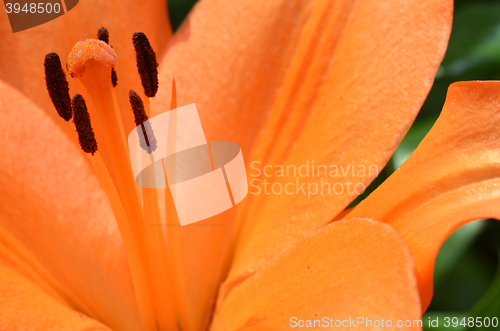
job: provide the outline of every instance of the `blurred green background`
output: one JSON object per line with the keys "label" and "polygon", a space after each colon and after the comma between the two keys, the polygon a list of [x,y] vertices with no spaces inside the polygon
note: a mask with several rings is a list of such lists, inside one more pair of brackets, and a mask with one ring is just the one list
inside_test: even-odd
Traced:
{"label": "blurred green background", "polygon": [[[499,267],[500,237],[500,222],[493,220],[478,220],[459,229],[444,243],[437,258],[434,277],[434,296],[431,304],[423,319],[424,330],[461,330],[469,328],[459,324],[464,317],[496,317],[500,319],[500,276]],[[453,82],[468,80],[500,80],[500,0],[456,0],[453,28],[447,53],[438,73],[433,87],[414,124],[388,164],[383,170],[381,174],[367,190],[364,195],[355,200],[352,205],[356,204],[383,182],[392,172],[400,166],[413,151],[433,125],[443,106],[448,86]],[[170,19],[175,30],[180,25],[196,0],[168,0]],[[444,326],[444,317],[458,317],[456,328]],[[439,317],[440,327],[427,327],[429,317],[433,320]],[[500,330],[500,320],[497,328],[486,328]]]}

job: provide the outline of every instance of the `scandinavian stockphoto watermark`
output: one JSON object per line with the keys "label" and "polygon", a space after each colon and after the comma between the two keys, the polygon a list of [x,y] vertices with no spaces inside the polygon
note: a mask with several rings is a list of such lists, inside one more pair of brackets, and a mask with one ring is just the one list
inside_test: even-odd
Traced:
{"label": "scandinavian stockphoto watermark", "polygon": [[293,328],[340,328],[344,329],[349,328],[422,328],[423,323],[421,319],[413,320],[394,320],[381,318],[377,319],[365,317],[351,317],[343,319],[337,319],[326,316],[321,318],[307,319],[300,319],[296,317],[291,317],[289,326]]}
{"label": "scandinavian stockphoto watermark", "polygon": [[340,319],[325,316],[321,317],[316,316],[312,319],[303,319],[292,316],[289,320],[289,326],[293,328],[361,328],[365,329],[370,328],[389,328],[387,329],[419,328],[434,329],[439,330],[448,329],[453,330],[469,328],[486,328],[497,329],[499,325],[499,319],[496,317],[468,317],[446,316],[428,316],[422,319],[408,320],[404,320],[400,319],[396,320],[380,318],[358,317],[352,317]]}
{"label": "scandinavian stockphoto watermark", "polygon": [[307,160],[299,165],[276,165],[264,164],[259,161],[254,161],[250,163],[250,194],[279,195],[283,194],[290,195],[306,195],[308,199],[318,194],[339,195],[345,194],[354,195],[361,195],[366,189],[365,184],[353,179],[370,177],[373,178],[379,174],[379,169],[377,165],[373,165],[355,164],[353,160],[351,164],[333,164],[327,165],[323,164],[319,164],[313,160]]}

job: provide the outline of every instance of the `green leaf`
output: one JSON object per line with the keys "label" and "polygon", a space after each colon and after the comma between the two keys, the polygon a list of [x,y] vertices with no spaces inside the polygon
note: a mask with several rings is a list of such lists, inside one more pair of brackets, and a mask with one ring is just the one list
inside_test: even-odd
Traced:
{"label": "green leaf", "polygon": [[197,1],[198,0],[169,0],[167,1],[170,20],[173,30],[176,31],[184,20],[190,11]]}
{"label": "green leaf", "polygon": [[466,224],[457,230],[445,241],[440,250],[436,259],[434,275],[434,281],[436,284],[440,283],[450,270],[459,260],[486,226],[486,220],[479,220]]}
{"label": "green leaf", "polygon": [[[499,62],[500,59],[495,57],[500,49],[500,23],[498,19],[500,15],[500,3],[496,2],[485,3],[475,1],[463,6],[457,10],[454,16],[454,23],[451,38],[454,42],[449,45],[443,64],[446,67],[454,64],[464,70],[469,63],[471,58],[480,57],[489,58]],[[455,70],[460,69],[456,66]]]}
{"label": "green leaf", "polygon": [[[500,263],[494,280],[488,290],[481,299],[474,307],[469,313],[469,316],[476,318],[477,317],[481,317],[483,320],[486,316],[490,318],[497,317],[497,323],[500,319]],[[487,329],[496,330],[500,330],[500,323],[498,323],[496,328],[491,327]],[[486,329],[484,328],[475,327],[466,328],[469,330]]]}

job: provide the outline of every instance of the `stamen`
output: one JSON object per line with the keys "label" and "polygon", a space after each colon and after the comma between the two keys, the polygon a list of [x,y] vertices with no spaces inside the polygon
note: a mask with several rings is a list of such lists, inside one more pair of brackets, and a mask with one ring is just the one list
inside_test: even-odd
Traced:
{"label": "stamen", "polygon": [[[98,30],[97,35],[97,39],[98,39],[106,43],[107,44],[109,44],[109,32],[106,28],[102,27]],[[118,78],[114,67],[113,69],[112,67],[111,76],[113,87],[116,87],[117,85]]]}
{"label": "stamen", "polygon": [[[141,126],[143,135],[146,140],[140,139],[140,143],[141,147],[150,154],[157,149],[157,142],[153,131],[150,123],[148,120],[142,100],[138,94],[133,90],[129,90],[129,98],[132,108],[136,125],[137,126]],[[141,139],[141,135],[139,131],[139,136]]]}
{"label": "stamen", "polygon": [[156,55],[150,44],[148,39],[144,33],[140,32],[136,32],[133,36],[133,43],[136,54],[136,59],[138,70],[145,93],[148,97],[154,97],[158,90],[158,64],[156,59]]}
{"label": "stamen", "polygon": [[116,87],[117,86],[117,82],[118,80],[115,68],[112,68],[111,74],[111,78],[113,87]]}
{"label": "stamen", "polygon": [[72,101],[72,105],[74,113],[74,122],[78,135],[79,142],[81,147],[84,152],[89,153],[93,155],[97,150],[97,142],[91,125],[90,118],[85,101],[82,95],[76,93]]}
{"label": "stamen", "polygon": [[109,32],[106,28],[102,27],[98,30],[97,36],[97,40],[98,39],[108,44],[109,44]]}
{"label": "stamen", "polygon": [[71,100],[69,92],[69,86],[59,58],[58,54],[54,53],[50,53],[45,56],[44,65],[46,86],[53,104],[57,112],[65,121],[69,121],[72,117]]}

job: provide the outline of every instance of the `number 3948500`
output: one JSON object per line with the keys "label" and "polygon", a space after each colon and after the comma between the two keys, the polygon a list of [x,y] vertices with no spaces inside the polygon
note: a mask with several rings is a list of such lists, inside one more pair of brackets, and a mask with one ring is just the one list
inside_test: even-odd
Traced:
{"label": "number 3948500", "polygon": [[18,3],[5,3],[7,14],[16,13],[29,13],[33,14],[40,13],[38,14],[47,13],[59,13],[61,10],[61,5],[58,3],[53,4],[51,3],[26,3],[22,6]]}

